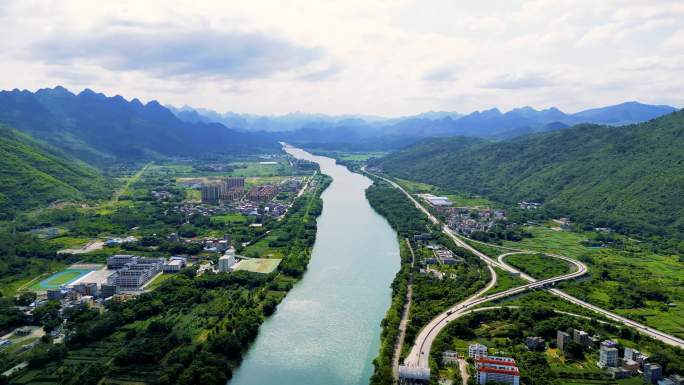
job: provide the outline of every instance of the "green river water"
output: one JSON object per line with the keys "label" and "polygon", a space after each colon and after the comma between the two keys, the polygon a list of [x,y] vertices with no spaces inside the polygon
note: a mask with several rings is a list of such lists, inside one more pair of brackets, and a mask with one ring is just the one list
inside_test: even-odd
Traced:
{"label": "green river water", "polygon": [[292,156],[318,162],[323,173],[332,177],[333,182],[322,195],[324,213],[319,217],[317,236],[308,270],[303,278],[288,294],[275,313],[260,328],[259,335],[228,385],[366,385],[373,370],[372,361],[378,353],[381,320],[389,306],[391,298],[390,283],[401,265],[396,235],[384,218],[375,213],[365,198],[364,191],[372,183],[368,178],[351,172],[345,167],[336,165],[334,159],[312,155],[300,149],[285,148]]}

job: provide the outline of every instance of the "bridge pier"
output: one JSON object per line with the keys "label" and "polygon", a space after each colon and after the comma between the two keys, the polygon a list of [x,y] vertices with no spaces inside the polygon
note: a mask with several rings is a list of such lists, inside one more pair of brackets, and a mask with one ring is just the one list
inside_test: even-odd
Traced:
{"label": "bridge pier", "polygon": [[430,372],[429,368],[423,368],[415,366],[410,366],[400,365],[398,369],[399,385],[419,385],[428,384],[430,380]]}

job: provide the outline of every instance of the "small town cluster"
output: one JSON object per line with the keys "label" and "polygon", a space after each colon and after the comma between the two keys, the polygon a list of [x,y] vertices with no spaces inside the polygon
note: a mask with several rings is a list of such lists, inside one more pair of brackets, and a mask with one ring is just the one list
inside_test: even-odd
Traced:
{"label": "small town cluster", "polygon": [[[419,253],[422,257],[418,259],[419,273],[422,275],[430,275],[442,280],[447,276],[455,280],[456,276],[453,269],[447,269],[451,267],[464,263],[464,259],[454,254],[453,251],[434,241],[432,235],[428,233],[414,235],[413,239],[417,246]],[[427,252],[422,253],[423,249]]]}
{"label": "small town cluster", "polygon": [[[648,357],[635,348],[624,347],[622,358],[619,355],[619,346],[617,342],[610,340],[601,341],[598,336],[590,336],[586,331],[574,329],[575,330],[564,331],[558,330],[556,343],[559,350],[563,351],[567,350],[571,342],[583,349],[599,349],[599,358],[597,366],[608,371],[614,379],[621,379],[641,375],[645,384],[670,385],[679,385],[684,384],[684,376],[675,373],[668,378],[663,378],[663,370],[661,366],[655,363],[648,363]],[[530,338],[539,338],[537,337],[529,337],[526,342],[530,348]],[[543,340],[535,342],[536,344],[541,343],[543,347]]]}
{"label": "small town cluster", "polygon": [[179,185],[199,190],[201,202],[191,201],[185,202],[181,205],[173,207],[173,210],[187,216],[198,214],[208,216],[235,212],[240,214],[253,216],[265,215],[277,218],[286,212],[288,204],[274,199],[281,192],[295,193],[299,190],[303,182],[303,177],[290,177],[277,184],[271,183],[252,187],[248,189],[245,188],[245,178],[228,178],[221,180],[188,179],[181,181]]}
{"label": "small town cluster", "polygon": [[[674,374],[666,378],[663,375],[663,370],[660,365],[648,362],[648,356],[633,348],[625,347],[620,358],[618,342],[610,340],[602,340],[597,336],[590,336],[586,331],[574,329],[567,332],[558,330],[556,345],[561,352],[567,350],[571,342],[582,349],[598,349],[599,355],[597,366],[608,371],[614,379],[622,379],[641,375],[644,384],[663,385],[684,385],[684,375]],[[478,384],[501,384],[520,385],[520,372],[513,357],[509,357],[489,355],[487,346],[476,343],[468,345],[468,357],[473,361],[475,368],[475,378]],[[546,343],[542,337],[526,337],[525,344],[529,350],[540,350],[546,348]],[[460,359],[459,353],[454,351],[445,351],[442,355],[442,363],[447,364],[457,364]]]}
{"label": "small town cluster", "polygon": [[[468,347],[468,357],[473,360],[475,367],[475,377],[478,384],[503,384],[520,385],[520,372],[517,366],[515,359],[511,357],[497,356],[489,355],[487,346],[480,344],[470,344]],[[460,358],[458,353],[454,351],[445,351],[442,356],[442,362],[445,364],[457,364]]]}
{"label": "small town cluster", "polygon": [[[167,258],[154,258],[120,254],[108,256],[105,266],[94,264],[75,264],[57,275],[63,274],[69,282],[55,287],[48,287],[43,291],[38,291],[35,301],[21,308],[26,323],[31,324],[35,322],[33,314],[36,310],[51,303],[60,303],[60,313],[72,307],[86,305],[103,309],[104,303],[112,300],[124,301],[149,290],[148,285],[161,275],[179,273],[182,269],[195,263],[200,263],[196,274],[201,275],[209,271],[216,273],[228,273],[239,270],[243,270],[258,273],[269,273],[276,269],[282,259],[273,259],[249,258],[238,255],[226,236],[222,239],[201,239],[204,246],[203,251],[221,254],[216,264],[210,260],[178,255]],[[11,345],[11,339],[3,338],[0,341],[0,351]],[[32,329],[24,327],[13,332],[19,336],[26,332],[31,333]],[[60,337],[61,332],[58,328],[53,331],[54,337]]]}
{"label": "small town cluster", "polygon": [[446,222],[450,228],[464,235],[470,235],[474,232],[479,231],[486,232],[491,230],[497,222],[506,220],[505,211],[488,208],[470,207],[452,207],[453,203],[447,196],[437,196],[430,194],[417,194],[424,200],[438,213],[443,214],[446,218]]}

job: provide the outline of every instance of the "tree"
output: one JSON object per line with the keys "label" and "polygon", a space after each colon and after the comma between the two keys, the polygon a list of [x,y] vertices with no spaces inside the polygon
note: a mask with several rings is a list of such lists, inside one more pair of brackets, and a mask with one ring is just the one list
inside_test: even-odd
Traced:
{"label": "tree", "polygon": [[28,292],[24,292],[19,295],[16,300],[16,304],[20,306],[27,306],[29,305],[36,300],[37,296],[35,292],[29,291]]}

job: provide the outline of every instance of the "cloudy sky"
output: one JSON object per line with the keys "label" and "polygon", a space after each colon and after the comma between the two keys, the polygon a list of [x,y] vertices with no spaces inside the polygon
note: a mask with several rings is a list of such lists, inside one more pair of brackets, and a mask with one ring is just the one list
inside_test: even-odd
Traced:
{"label": "cloudy sky", "polygon": [[468,111],[497,107],[505,109],[526,105],[542,108],[556,106],[568,112],[630,100],[684,107],[684,1],[601,0],[473,1],[440,0],[250,1],[15,1],[0,1],[0,89],[33,89],[63,85],[75,92],[87,87],[111,95],[228,111],[264,114],[281,114],[296,111],[336,114],[351,113],[397,116],[432,110]]}

